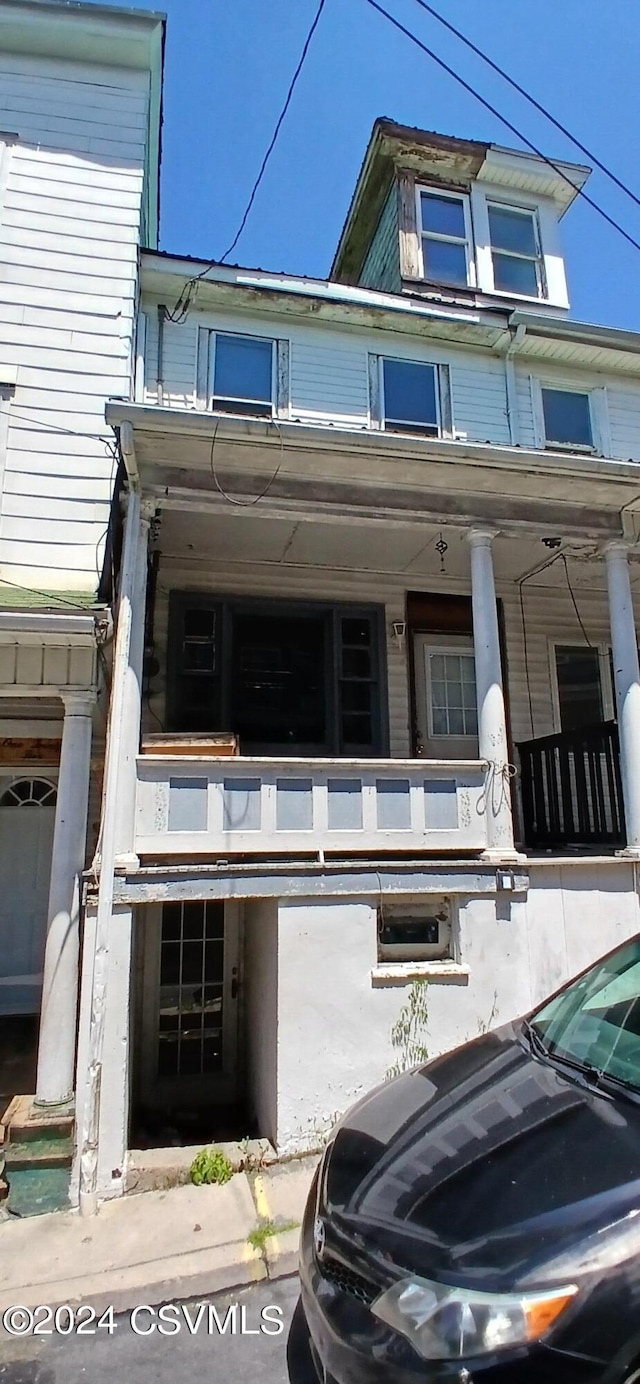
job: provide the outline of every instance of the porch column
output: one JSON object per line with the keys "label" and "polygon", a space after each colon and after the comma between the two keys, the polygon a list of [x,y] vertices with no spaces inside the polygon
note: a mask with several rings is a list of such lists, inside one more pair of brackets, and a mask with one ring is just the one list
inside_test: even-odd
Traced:
{"label": "porch column", "polygon": [[136,784],[136,760],[139,752],[142,705],[142,692],[149,528],[151,514],[155,509],[155,503],[150,509],[145,501],[142,505],[138,527],[136,563],[131,596],[131,621],[129,651],[123,677],[120,761],[118,776],[118,813],[116,833],[116,868],[129,865],[137,866],[138,861],[134,851]]}
{"label": "porch column", "polygon": [[479,755],[489,763],[485,798],[487,853],[500,859],[515,858],[509,772],[508,743],[502,677],[499,632],[492,555],[492,542],[496,532],[486,529],[471,529],[467,536],[471,551],[473,631],[478,713]]}
{"label": "porch column", "polygon": [[613,663],[620,744],[621,775],[626,825],[626,850],[632,855],[640,855],[640,670],[626,544],[621,540],[608,543],[605,550],[608,587]]}
{"label": "porch column", "polygon": [[72,1099],[77,1017],[80,889],[79,878],[85,863],[92,732],[92,714],[95,692],[62,694],[65,708],[52,856],[36,1081],[36,1104],[49,1106],[68,1103]]}

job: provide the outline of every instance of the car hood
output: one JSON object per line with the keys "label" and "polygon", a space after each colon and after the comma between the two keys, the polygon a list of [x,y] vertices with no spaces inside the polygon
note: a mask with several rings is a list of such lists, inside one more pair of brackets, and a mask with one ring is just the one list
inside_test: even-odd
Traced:
{"label": "car hood", "polygon": [[521,1025],[508,1025],[383,1086],[359,1103],[340,1124],[325,1165],[321,1200],[327,1212],[361,1246],[414,1272],[454,1274],[457,1282],[483,1280],[492,1287],[591,1266],[594,1254],[609,1253],[612,1242],[633,1241],[632,1253],[639,1251],[640,1165],[640,1108],[627,1099],[613,1099],[586,1087],[531,1053]]}

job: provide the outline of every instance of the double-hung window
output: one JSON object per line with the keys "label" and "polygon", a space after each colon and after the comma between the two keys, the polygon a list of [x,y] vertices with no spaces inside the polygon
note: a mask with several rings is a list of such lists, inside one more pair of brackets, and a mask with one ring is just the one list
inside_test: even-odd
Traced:
{"label": "double-hung window", "polygon": [[214,332],[213,337],[211,392],[213,410],[251,416],[272,417],[274,412],[275,386],[275,342],[270,338]]}
{"label": "double-hung window", "polygon": [[543,297],[545,291],[542,254],[536,212],[530,209],[510,206],[499,203],[488,203],[488,214],[494,285],[494,290],[530,297]]}
{"label": "double-hung window", "polygon": [[384,357],[381,360],[381,422],[386,430],[417,433],[435,436],[440,435],[440,407],[439,370],[434,364]]}
{"label": "double-hung window", "polygon": [[588,451],[594,451],[594,434],[589,393],[565,389],[559,389],[542,386],[541,391],[545,446],[551,448],[556,447]]}
{"label": "double-hung window", "polygon": [[468,287],[471,281],[471,236],[468,198],[463,195],[433,192],[418,188],[419,223],[421,236],[423,271],[423,277],[428,280],[456,287]]}

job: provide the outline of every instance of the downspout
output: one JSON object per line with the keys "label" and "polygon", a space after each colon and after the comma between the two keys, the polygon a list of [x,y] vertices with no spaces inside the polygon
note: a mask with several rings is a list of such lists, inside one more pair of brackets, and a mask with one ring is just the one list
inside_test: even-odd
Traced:
{"label": "downspout", "polygon": [[132,427],[126,422],[121,428],[121,447],[130,486],[124,529],[124,539],[117,612],[103,802],[102,838],[91,993],[86,1091],[79,1143],[79,1211],[86,1216],[97,1212],[98,1150],[107,984],[113,905],[117,831],[119,815],[118,800],[118,784],[121,749],[125,682],[129,661],[132,621],[132,598],[135,585],[141,513],[139,479]]}
{"label": "downspout", "polygon": [[510,441],[515,447],[519,442],[517,387],[514,359],[515,354],[519,349],[526,334],[526,327],[525,323],[520,323],[514,328],[509,326],[510,342],[505,352],[505,374],[507,414]]}

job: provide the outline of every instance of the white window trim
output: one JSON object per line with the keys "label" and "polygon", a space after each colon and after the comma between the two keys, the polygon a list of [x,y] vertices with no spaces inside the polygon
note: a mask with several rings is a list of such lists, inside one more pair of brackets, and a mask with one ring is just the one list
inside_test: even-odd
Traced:
{"label": "white window trim", "polygon": [[[458,927],[458,912],[454,898],[444,894],[423,895],[405,899],[381,900],[376,910],[376,928],[378,933],[381,915],[400,919],[410,916],[432,918],[439,910],[447,914],[448,934],[446,954],[434,955],[432,950],[439,944],[381,944],[378,934],[376,938],[377,952],[377,967],[443,967],[458,963],[459,932]],[[384,947],[385,954],[381,956],[381,947]]]}
{"label": "white window trim", "polygon": [[[615,693],[612,685],[610,659],[611,645],[605,641],[592,642],[592,648],[598,651],[601,685],[601,691],[603,707],[603,719],[607,721],[615,719]],[[580,642],[572,641],[571,637],[563,638],[553,637],[548,639],[548,649],[554,730],[556,734],[562,733],[556,653],[556,648],[581,648]]]}
{"label": "white window trim", "polygon": [[[539,449],[551,452],[609,456],[611,452],[611,441],[607,392],[605,386],[594,386],[565,379],[530,375],[530,381],[535,445]],[[592,445],[573,443],[560,443],[546,437],[542,389],[586,395],[589,403],[592,438]]]}
{"label": "white window trim", "polygon": [[406,433],[401,429],[401,435],[411,436],[428,439],[452,439],[455,435],[452,411],[452,395],[450,375],[450,368],[447,364],[401,356],[396,356],[388,353],[380,355],[369,354],[369,427],[383,431],[393,432],[393,426],[387,427],[385,414],[384,383],[384,360],[414,365],[426,366],[434,370],[437,423],[436,431],[432,432],[408,425]]}
{"label": "white window trim", "polygon": [[[472,217],[470,199],[467,193],[417,183],[415,188],[416,204],[416,222],[418,234],[421,277],[427,279],[425,268],[423,249],[423,238],[438,240],[448,243],[463,244],[459,237],[443,235],[423,230],[421,197],[423,193],[430,196],[461,202],[463,209],[465,236],[464,243],[467,279],[466,288],[476,288],[476,271]],[[465,285],[448,284],[442,286],[453,292],[458,288],[464,289]]]}
{"label": "white window trim", "polygon": [[[539,207],[537,203],[525,202],[490,194],[485,196],[486,214],[488,236],[489,258],[491,272],[492,292],[499,296],[509,299],[515,298],[529,302],[547,302],[549,297],[544,248],[542,238]],[[508,210],[521,214],[528,214],[532,217],[537,256],[534,262],[531,256],[496,249],[496,253],[516,259],[523,259],[530,263],[535,262],[538,284],[538,291],[537,295],[517,293],[518,292],[496,288],[493,261],[493,247],[491,239],[489,212],[492,207]]]}
{"label": "white window trim", "polygon": [[471,734],[436,733],[433,724],[433,710],[431,692],[431,664],[433,655],[448,656],[460,655],[474,658],[474,649],[467,644],[454,644],[440,645],[428,643],[428,655],[425,661],[426,667],[425,688],[428,734],[430,740],[442,740],[453,739],[457,741],[467,741],[470,745],[477,746],[478,737],[477,733]]}

